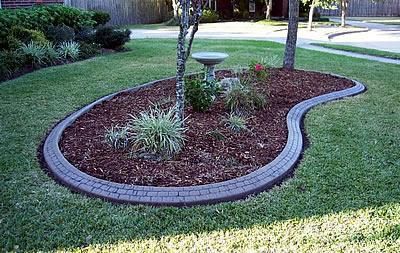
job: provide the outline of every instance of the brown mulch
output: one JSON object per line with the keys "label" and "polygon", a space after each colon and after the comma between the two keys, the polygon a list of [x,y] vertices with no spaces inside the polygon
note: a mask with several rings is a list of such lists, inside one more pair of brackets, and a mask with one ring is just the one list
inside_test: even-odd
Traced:
{"label": "brown mulch", "polygon": [[[210,110],[204,113],[196,113],[187,105],[185,115],[190,116],[186,124],[188,128],[184,149],[171,160],[163,161],[147,160],[143,158],[133,158],[128,151],[114,150],[104,142],[105,130],[113,125],[124,125],[129,119],[129,114],[136,114],[151,107],[151,102],[174,100],[174,80],[159,82],[154,86],[134,92],[125,92],[116,96],[111,100],[98,105],[81,117],[71,126],[66,129],[60,143],[60,147],[67,160],[82,171],[95,177],[115,182],[129,184],[155,186],[186,186],[199,185],[219,182],[242,176],[254,171],[270,162],[279,155],[286,143],[287,137],[286,115],[293,106],[302,101],[316,96],[348,88],[354,85],[351,81],[324,74],[297,70],[293,71],[286,71],[282,69],[271,69],[269,77],[263,82],[256,84],[256,88],[267,96],[267,105],[265,109],[254,112],[249,119],[247,124],[249,131],[234,133],[228,129],[223,121],[228,112],[225,107],[222,99],[217,99]],[[216,75],[220,78],[231,74],[226,71],[221,71]]]}

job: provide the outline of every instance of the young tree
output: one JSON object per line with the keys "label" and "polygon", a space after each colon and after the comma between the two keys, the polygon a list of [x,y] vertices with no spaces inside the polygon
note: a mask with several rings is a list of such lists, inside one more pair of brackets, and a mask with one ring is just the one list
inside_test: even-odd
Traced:
{"label": "young tree", "polygon": [[346,20],[347,12],[349,1],[350,0],[339,0],[341,11],[341,26],[344,27],[346,26]]}
{"label": "young tree", "polygon": [[265,0],[265,3],[267,7],[266,12],[266,20],[271,20],[272,4],[272,0]]}
{"label": "young tree", "polygon": [[299,12],[299,0],[289,0],[289,16],[288,31],[285,48],[284,59],[283,66],[285,69],[292,70],[294,69],[295,59],[296,46],[297,40],[298,22]]}
{"label": "young tree", "polygon": [[301,1],[305,4],[309,4],[310,6],[309,14],[308,18],[308,24],[307,28],[311,31],[312,29],[312,25],[314,13],[316,7],[330,8],[337,0],[303,0]]}
{"label": "young tree", "polygon": [[[193,43],[194,37],[198,29],[199,24],[202,14],[202,10],[209,0],[173,0],[178,8],[177,12],[179,27],[180,28],[178,37],[177,48],[177,60],[176,83],[176,115],[183,123],[184,117],[184,106],[185,102],[184,87],[184,78],[186,67],[186,62],[190,55]],[[187,42],[187,35],[190,35]]]}

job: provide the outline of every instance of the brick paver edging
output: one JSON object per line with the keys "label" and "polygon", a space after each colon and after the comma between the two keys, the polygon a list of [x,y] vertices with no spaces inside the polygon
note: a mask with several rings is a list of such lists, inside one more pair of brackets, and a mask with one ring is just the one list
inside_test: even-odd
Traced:
{"label": "brick paver edging", "polygon": [[[306,100],[298,104],[291,109],[287,116],[288,138],[285,148],[272,162],[257,170],[245,176],[222,182],[204,185],[185,187],[161,187],[130,185],[111,182],[93,177],[80,171],[66,160],[59,148],[59,142],[64,130],[83,114],[87,112],[95,105],[112,98],[120,92],[106,96],[86,106],[68,117],[56,125],[47,137],[43,146],[43,158],[50,172],[65,185],[76,191],[115,202],[138,204],[145,204],[157,206],[163,205],[170,206],[190,206],[200,204],[209,204],[240,199],[252,194],[257,193],[271,187],[282,180],[294,167],[301,155],[303,147],[303,139],[300,127],[302,118],[310,108],[325,102],[356,95],[366,90],[365,86],[354,80],[355,86],[351,88],[323,95]],[[158,80],[130,89],[122,91],[134,91],[154,84],[162,80]]]}

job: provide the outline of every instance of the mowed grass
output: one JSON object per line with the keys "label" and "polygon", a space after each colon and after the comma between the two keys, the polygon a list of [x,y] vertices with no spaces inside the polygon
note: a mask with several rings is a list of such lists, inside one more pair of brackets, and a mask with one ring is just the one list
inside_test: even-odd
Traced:
{"label": "mowed grass", "polygon": [[[39,251],[108,252],[360,252],[400,252],[400,119],[400,66],[298,49],[297,68],[332,72],[357,79],[368,86],[368,91],[361,95],[320,106],[310,111],[304,122],[311,143],[293,177],[273,189],[242,201],[189,208],[155,208],[144,206],[118,205],[76,194],[55,182],[40,168],[36,156],[37,147],[48,130],[58,121],[73,111],[106,94],[155,79],[175,75],[175,40],[135,40],[128,45],[132,51],[38,71],[0,85],[0,234],[0,251],[35,252]],[[283,56],[283,45],[268,42],[197,40],[193,51],[205,50],[226,51],[232,56],[220,67],[242,66],[259,57]],[[199,71],[202,66],[190,60],[187,71]]]}
{"label": "mowed grass", "polygon": [[313,45],[322,47],[327,48],[339,50],[356,53],[386,58],[395,59],[399,60],[400,58],[400,53],[378,50],[374,49],[364,48],[352,46],[336,44],[320,43],[310,43]]}

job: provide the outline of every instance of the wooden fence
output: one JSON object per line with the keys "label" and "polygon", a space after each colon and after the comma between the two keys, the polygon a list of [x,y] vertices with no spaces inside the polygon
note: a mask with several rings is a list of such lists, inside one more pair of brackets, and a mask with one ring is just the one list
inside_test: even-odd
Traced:
{"label": "wooden fence", "polygon": [[[400,0],[385,0],[381,1],[363,0],[349,0],[348,16],[358,17],[357,16],[361,17],[376,16],[400,16]],[[320,13],[324,16],[340,16],[340,8],[335,9],[320,9]]]}
{"label": "wooden fence", "polygon": [[71,6],[88,10],[101,10],[111,14],[111,19],[110,24],[116,25],[137,24],[158,23],[164,21],[168,18],[168,6],[166,0],[65,0],[65,5]]}

